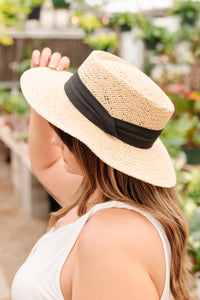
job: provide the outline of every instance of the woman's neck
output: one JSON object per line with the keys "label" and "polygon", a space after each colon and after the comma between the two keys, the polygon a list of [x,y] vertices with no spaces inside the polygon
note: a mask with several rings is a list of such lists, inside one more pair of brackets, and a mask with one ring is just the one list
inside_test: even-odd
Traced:
{"label": "woman's neck", "polygon": [[95,205],[103,202],[102,195],[102,194],[99,189],[97,189],[92,193],[87,202],[87,211],[88,211]]}

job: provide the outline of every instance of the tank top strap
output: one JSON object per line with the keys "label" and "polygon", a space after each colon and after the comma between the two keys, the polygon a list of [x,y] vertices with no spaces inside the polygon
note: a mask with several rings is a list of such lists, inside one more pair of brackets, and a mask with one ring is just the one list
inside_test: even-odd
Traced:
{"label": "tank top strap", "polygon": [[85,217],[84,223],[96,213],[97,211],[108,208],[123,208],[135,211],[139,213],[148,219],[156,229],[159,235],[162,242],[163,247],[165,256],[166,268],[166,276],[165,285],[162,296],[160,300],[169,299],[170,295],[170,275],[171,255],[171,248],[167,237],[163,226],[154,216],[147,212],[133,205],[119,201],[113,200],[115,201],[110,201],[97,204],[90,209],[87,213]]}

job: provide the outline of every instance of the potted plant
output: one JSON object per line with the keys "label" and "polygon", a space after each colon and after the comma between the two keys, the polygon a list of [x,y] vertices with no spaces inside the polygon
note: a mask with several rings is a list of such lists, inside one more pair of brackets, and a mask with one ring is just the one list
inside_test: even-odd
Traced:
{"label": "potted plant", "polygon": [[79,17],[78,26],[82,28],[83,28],[84,32],[85,30],[86,35],[91,34],[97,29],[101,28],[102,26],[102,24],[100,20],[94,15],[92,15],[86,16],[83,15]]}
{"label": "potted plant", "polygon": [[199,36],[200,28],[200,1],[185,0],[187,1],[176,0],[171,11],[171,13],[178,18],[180,24],[179,28],[176,33],[177,43],[185,42],[189,44],[191,53],[189,62],[191,66],[191,71],[188,77],[188,82],[190,90],[195,90],[200,91],[200,34]]}
{"label": "potted plant", "polygon": [[200,92],[196,91],[183,91],[175,93],[168,92],[166,88],[165,90],[173,102],[175,106],[175,113],[173,119],[169,122],[167,126],[164,130],[162,135],[164,142],[168,143],[168,148],[172,147],[173,151],[178,153],[180,150],[185,152],[187,159],[188,164],[200,164]]}
{"label": "potted plant", "polygon": [[31,19],[39,20],[40,16],[41,9],[44,2],[44,0],[31,0],[30,3],[31,1],[30,6],[30,11],[28,15],[28,19],[30,20]]}
{"label": "potted plant", "polygon": [[116,33],[115,32],[111,32],[106,34],[106,33],[94,35],[88,35],[83,41],[93,49],[96,50],[108,51],[114,53],[116,53],[118,49],[119,43],[118,37]]}
{"label": "potted plant", "polygon": [[10,0],[2,0],[0,4],[1,20],[8,26],[20,26],[20,24],[24,19],[24,17],[31,13],[36,7],[41,6],[44,2],[44,0],[27,0],[25,5],[23,1],[19,0],[14,1]]}
{"label": "potted plant", "polygon": [[193,26],[196,24],[199,17],[200,9],[200,3],[197,1],[188,0],[184,1],[180,0],[176,0],[171,11],[172,14],[176,16],[180,19],[181,26],[183,26],[188,25]]}
{"label": "potted plant", "polygon": [[10,128],[14,133],[15,138],[18,140],[27,142],[28,138],[29,108],[29,107],[22,94],[20,91],[13,93],[10,91],[5,89],[1,89],[3,90],[0,90],[0,115],[3,116],[4,122],[4,124]]}
{"label": "potted plant", "polygon": [[71,5],[71,1],[59,0],[52,0],[53,6],[55,8],[62,8],[69,9]]}
{"label": "potted plant", "polygon": [[0,90],[0,113],[3,114],[11,114],[15,115],[22,116],[29,112],[29,107],[23,96],[21,92],[17,92],[13,93],[12,92],[5,89],[1,89],[3,90]]}
{"label": "potted plant", "polygon": [[44,0],[27,0],[25,4],[24,1],[18,0],[15,1],[11,0],[2,0],[0,3],[0,18],[1,22],[0,31],[0,43],[4,44],[5,45],[10,45],[13,43],[13,39],[9,36],[10,31],[10,27],[14,27],[18,29],[22,30],[22,24],[23,22],[32,11],[43,4]]}
{"label": "potted plant", "polygon": [[114,13],[110,19],[108,25],[110,27],[114,27],[119,26],[121,31],[123,32],[126,31],[130,31],[133,27],[135,24],[135,14],[129,12],[125,12],[123,13]]}
{"label": "potted plant", "polygon": [[154,25],[153,23],[149,21],[144,26],[140,28],[140,32],[138,36],[138,37],[142,39],[147,49],[156,53],[165,53],[167,52],[169,48],[173,47],[174,43],[174,35],[170,33],[167,29],[167,28]]}

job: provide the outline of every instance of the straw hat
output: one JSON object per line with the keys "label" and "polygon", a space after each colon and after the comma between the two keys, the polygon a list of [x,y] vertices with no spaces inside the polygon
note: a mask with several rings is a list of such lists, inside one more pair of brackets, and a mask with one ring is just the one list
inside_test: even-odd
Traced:
{"label": "straw hat", "polygon": [[21,87],[24,95],[31,107],[47,120],[59,128],[83,142],[103,161],[114,168],[134,177],[157,186],[170,187],[175,186],[176,178],[171,160],[165,147],[158,137],[160,133],[170,118],[174,110],[173,104],[166,95],[154,82],[138,69],[122,59],[114,55],[101,51],[93,51],[83,63],[74,75],[66,71],[55,71],[45,67],[29,69],[21,76]]}

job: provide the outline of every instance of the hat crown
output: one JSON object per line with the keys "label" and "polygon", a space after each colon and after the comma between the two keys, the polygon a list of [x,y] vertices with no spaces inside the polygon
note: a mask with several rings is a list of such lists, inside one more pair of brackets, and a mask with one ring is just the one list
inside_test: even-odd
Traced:
{"label": "hat crown", "polygon": [[165,93],[147,76],[137,68],[117,56],[101,51],[93,51],[78,69],[78,73],[83,83],[93,95],[104,107],[112,117],[146,128],[157,130],[163,129],[174,111],[174,106]]}

